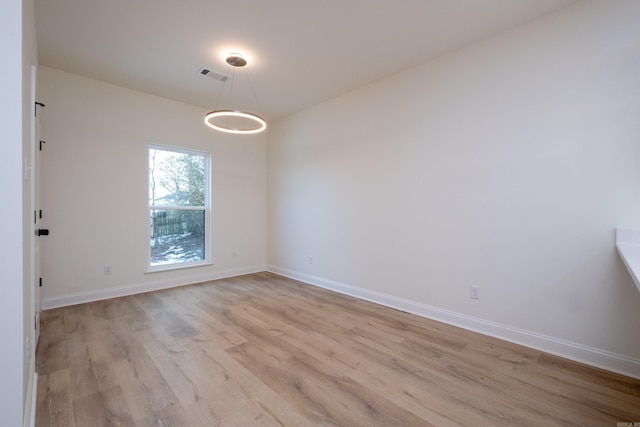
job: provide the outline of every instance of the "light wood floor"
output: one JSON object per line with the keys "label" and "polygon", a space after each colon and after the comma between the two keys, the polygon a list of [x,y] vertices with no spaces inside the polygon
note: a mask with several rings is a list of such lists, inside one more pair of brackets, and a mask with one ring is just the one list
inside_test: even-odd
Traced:
{"label": "light wood floor", "polygon": [[579,425],[615,427],[618,422],[640,421],[640,382],[495,339],[265,273],[46,311],[42,315],[42,332],[37,353],[38,390],[36,426],[297,426],[318,425],[361,426],[532,426]]}

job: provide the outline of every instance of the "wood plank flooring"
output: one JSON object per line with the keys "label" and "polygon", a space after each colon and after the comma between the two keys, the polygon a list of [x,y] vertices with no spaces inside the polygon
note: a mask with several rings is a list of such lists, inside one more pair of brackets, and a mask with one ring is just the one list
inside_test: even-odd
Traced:
{"label": "wood plank flooring", "polygon": [[266,273],[262,273],[46,311],[42,315],[41,337],[37,353],[38,388],[36,426],[98,427],[103,426],[383,426],[616,426],[618,422],[640,422],[640,381],[593,368],[499,340]]}

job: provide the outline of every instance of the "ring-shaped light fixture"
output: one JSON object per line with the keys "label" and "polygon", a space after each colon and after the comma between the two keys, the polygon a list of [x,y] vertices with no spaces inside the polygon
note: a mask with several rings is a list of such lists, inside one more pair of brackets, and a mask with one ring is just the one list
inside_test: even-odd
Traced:
{"label": "ring-shaped light fixture", "polygon": [[[204,120],[206,125],[216,130],[229,133],[238,134],[253,134],[261,132],[266,129],[266,123],[263,118],[255,114],[232,109],[217,109],[206,114]],[[245,57],[238,53],[233,53],[227,56],[226,61],[233,68],[241,68],[247,65],[247,61]],[[247,80],[251,88],[255,101],[259,105],[255,92],[247,74],[246,73]],[[231,86],[229,101],[231,101],[231,95],[233,92],[233,83],[234,79],[232,76],[231,80],[232,88]],[[224,89],[224,85],[221,89],[218,99],[222,96]]]}
{"label": "ring-shaped light fixture", "polygon": [[[215,110],[206,114],[204,120],[206,125],[214,129],[224,132],[238,134],[252,134],[261,132],[266,129],[266,123],[264,119],[254,114],[233,110]],[[233,127],[226,125],[220,121],[215,120],[220,118],[246,119],[258,126],[250,127]]]}

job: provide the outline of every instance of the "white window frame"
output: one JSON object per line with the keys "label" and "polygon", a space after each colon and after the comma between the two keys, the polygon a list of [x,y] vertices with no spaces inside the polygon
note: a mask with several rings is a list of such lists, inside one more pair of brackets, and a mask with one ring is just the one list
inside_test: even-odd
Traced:
{"label": "white window frame", "polygon": [[[149,144],[146,157],[147,173],[147,190],[146,194],[148,207],[147,212],[147,267],[145,272],[147,273],[196,267],[212,264],[211,249],[211,152],[178,147],[154,144]],[[178,153],[205,156],[204,167],[205,165],[205,206],[181,206],[153,205],[149,202],[150,198],[149,192],[151,184],[149,170],[149,155],[151,149],[167,151]],[[204,210],[205,220],[204,241],[205,239],[205,258],[200,261],[157,265],[151,266],[151,214],[153,210],[189,210],[200,211]]]}

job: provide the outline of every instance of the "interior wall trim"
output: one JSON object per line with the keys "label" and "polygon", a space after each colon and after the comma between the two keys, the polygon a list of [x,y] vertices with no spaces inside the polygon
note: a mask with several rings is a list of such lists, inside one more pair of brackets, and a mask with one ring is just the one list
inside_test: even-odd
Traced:
{"label": "interior wall trim", "polygon": [[312,285],[327,289],[427,318],[445,323],[485,335],[497,338],[555,355],[638,379],[640,379],[640,360],[623,355],[565,340],[486,320],[417,302],[366,289],[271,265],[267,265],[267,271]]}
{"label": "interior wall trim", "polygon": [[257,265],[226,270],[216,271],[203,274],[187,276],[144,283],[76,293],[62,295],[58,296],[43,298],[41,302],[42,309],[45,310],[101,300],[131,295],[199,283],[265,271],[265,265]]}
{"label": "interior wall trim", "polygon": [[35,357],[31,357],[29,364],[29,376],[25,398],[23,420],[23,427],[34,427],[35,425],[36,406],[37,396],[37,391],[38,375],[35,371]]}

